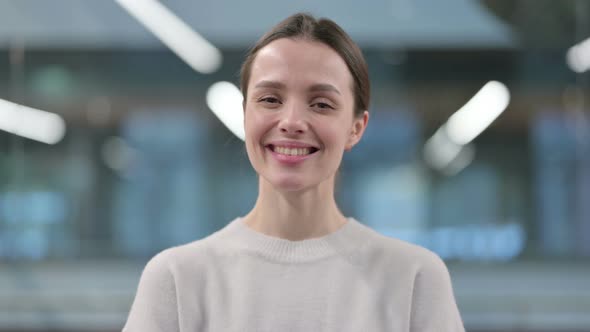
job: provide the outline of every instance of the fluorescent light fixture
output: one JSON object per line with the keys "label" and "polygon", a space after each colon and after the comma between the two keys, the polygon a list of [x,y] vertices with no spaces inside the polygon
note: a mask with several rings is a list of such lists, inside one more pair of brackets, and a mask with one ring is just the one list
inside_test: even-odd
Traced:
{"label": "fluorescent light fixture", "polygon": [[444,175],[451,176],[456,175],[472,163],[475,157],[475,148],[472,144],[468,144],[461,147],[461,149],[456,157],[452,160],[450,164],[441,171],[446,174]]}
{"label": "fluorescent light fixture", "polygon": [[425,161],[432,167],[439,170],[445,169],[459,154],[461,152],[462,146],[450,141],[445,131],[439,128],[435,134],[426,142],[423,152]]}
{"label": "fluorescent light fixture", "polygon": [[448,176],[452,176],[457,174],[469,165],[474,159],[475,153],[475,149],[471,144],[463,145],[457,144],[449,139],[445,131],[441,126],[437,131],[426,143],[423,150],[423,156],[427,164],[431,167],[443,173]]}
{"label": "fluorescent light fixture", "polygon": [[436,132],[426,143],[423,150],[424,159],[430,166],[450,176],[456,174],[466,167],[473,161],[475,154],[475,148],[469,143],[491,124],[507,107],[510,99],[509,91],[504,84],[496,81],[490,81],[479,90],[463,107],[453,114],[445,124],[439,128]]}
{"label": "fluorescent light fixture", "polygon": [[125,9],[149,30],[166,45],[190,66],[197,71],[205,74],[214,72],[220,67],[222,60],[221,52],[205,39],[192,29],[184,22],[157,0],[114,0]]}
{"label": "fluorescent light fixture", "polygon": [[566,55],[566,61],[569,67],[574,71],[578,73],[582,73],[590,69],[590,38],[589,38],[575,45],[569,49]]}
{"label": "fluorescent light fixture", "polygon": [[24,106],[0,99],[0,130],[8,132],[23,137],[48,144],[54,144],[58,142],[64,137],[66,129],[65,121],[59,115],[52,113]]}
{"label": "fluorescent light fixture", "polygon": [[233,84],[229,82],[222,81],[213,84],[208,90],[206,96],[206,101],[208,106],[213,112],[232,133],[242,140],[245,140],[243,109],[242,105],[243,97],[239,89]]}
{"label": "fluorescent light fixture", "polygon": [[505,110],[509,103],[510,97],[509,91],[505,85],[496,81],[490,81],[485,85],[460,109],[452,115],[443,127],[446,131],[449,139],[459,145],[465,145],[470,142],[482,132]]}

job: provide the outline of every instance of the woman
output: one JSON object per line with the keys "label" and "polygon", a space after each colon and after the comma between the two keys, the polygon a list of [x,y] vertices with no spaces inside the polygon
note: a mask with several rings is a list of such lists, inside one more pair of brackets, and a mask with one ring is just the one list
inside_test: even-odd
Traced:
{"label": "woman", "polygon": [[259,177],[259,195],[254,207],[246,216],[235,219],[224,228],[204,239],[166,250],[155,257],[145,266],[124,332],[217,331],[378,331],[449,332],[464,331],[454,298],[448,271],[438,256],[423,248],[381,235],[341,213],[334,199],[334,180],[344,152],[352,149],[361,138],[368,122],[369,84],[367,67],[360,50],[339,26],[327,19],[317,20],[307,14],[296,14],[279,23],[254,46],[243,64],[241,81],[247,154]]}

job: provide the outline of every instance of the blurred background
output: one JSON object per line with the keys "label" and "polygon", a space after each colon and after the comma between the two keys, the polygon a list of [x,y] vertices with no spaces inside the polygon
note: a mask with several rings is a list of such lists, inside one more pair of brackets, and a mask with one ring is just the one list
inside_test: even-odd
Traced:
{"label": "blurred background", "polygon": [[257,194],[257,181],[240,138],[241,113],[237,74],[247,49],[270,27],[294,12],[305,11],[335,20],[359,43],[368,61],[372,83],[371,119],[366,136],[354,151],[346,155],[336,190],[341,210],[382,233],[423,245],[441,255],[449,266],[460,311],[469,332],[590,331],[590,38],[590,0],[561,0],[480,1],[472,0],[273,1],[185,0],[0,0],[0,331],[119,331],[126,319],[144,263],[159,250],[205,237],[251,209]]}

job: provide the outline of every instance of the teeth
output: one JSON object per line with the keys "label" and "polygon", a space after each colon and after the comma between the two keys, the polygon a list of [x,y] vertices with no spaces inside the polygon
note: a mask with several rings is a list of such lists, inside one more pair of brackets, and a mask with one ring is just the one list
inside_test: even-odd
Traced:
{"label": "teeth", "polygon": [[275,152],[286,155],[290,155],[294,156],[301,155],[305,155],[310,154],[311,150],[310,148],[292,148],[280,147],[276,146],[274,149]]}

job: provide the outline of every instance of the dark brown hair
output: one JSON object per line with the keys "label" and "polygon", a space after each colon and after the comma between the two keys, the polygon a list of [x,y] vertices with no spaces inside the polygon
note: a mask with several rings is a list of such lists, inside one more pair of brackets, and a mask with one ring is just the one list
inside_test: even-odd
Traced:
{"label": "dark brown hair", "polygon": [[297,13],[287,18],[275,26],[268,32],[250,49],[242,66],[240,74],[240,87],[244,97],[244,106],[246,102],[249,81],[251,73],[251,68],[258,51],[273,41],[283,38],[300,38],[320,42],[329,46],[340,55],[347,65],[350,72],[353,78],[354,108],[354,116],[361,116],[365,110],[368,110],[370,94],[370,85],[367,65],[360,49],[356,44],[341,27],[331,20],[324,18],[316,19],[312,15],[304,13]]}

